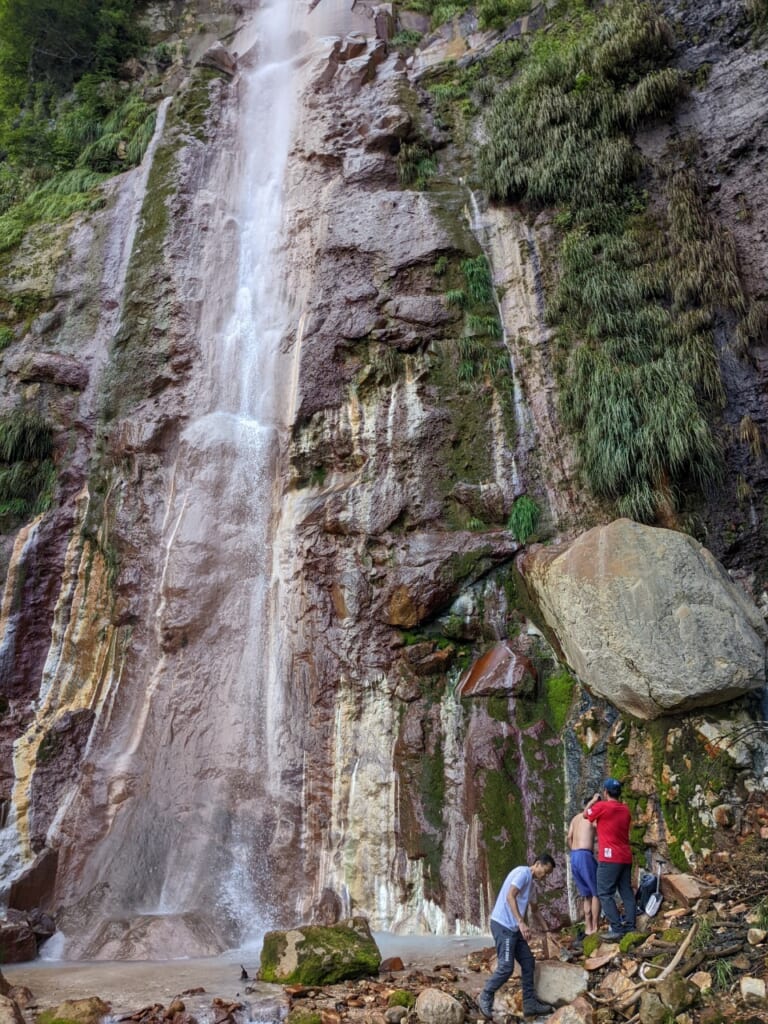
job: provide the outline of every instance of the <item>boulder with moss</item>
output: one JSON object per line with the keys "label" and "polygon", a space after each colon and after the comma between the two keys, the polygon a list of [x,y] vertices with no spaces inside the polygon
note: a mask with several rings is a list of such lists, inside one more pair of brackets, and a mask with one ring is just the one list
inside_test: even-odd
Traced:
{"label": "boulder with moss", "polygon": [[262,981],[286,984],[324,985],[374,975],[378,972],[381,961],[381,954],[373,938],[366,918],[354,917],[331,927],[303,926],[284,931],[272,931],[265,935],[258,977]]}
{"label": "boulder with moss", "polygon": [[38,1018],[38,1024],[51,1024],[55,1021],[66,1021],[72,1024],[98,1024],[106,1015],[110,1013],[111,1007],[97,996],[78,999],[69,999],[51,1009],[44,1011]]}

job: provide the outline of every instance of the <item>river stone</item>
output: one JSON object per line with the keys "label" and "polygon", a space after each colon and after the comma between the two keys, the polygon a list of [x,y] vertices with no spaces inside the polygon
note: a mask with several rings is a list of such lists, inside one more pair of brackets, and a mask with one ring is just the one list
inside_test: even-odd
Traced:
{"label": "river stone", "polygon": [[587,990],[588,984],[588,973],[582,966],[557,961],[541,961],[536,963],[535,972],[535,989],[537,998],[544,1002],[555,1004],[570,1003]]}
{"label": "river stone", "polygon": [[447,993],[433,988],[427,988],[420,993],[416,1001],[415,1008],[418,1019],[425,1024],[463,1024],[465,1014],[463,1006],[455,999]]}
{"label": "river stone", "polygon": [[24,1019],[20,1009],[15,1001],[4,995],[0,995],[0,1024],[24,1024]]}
{"label": "river stone", "polygon": [[60,1021],[64,1020],[78,1024],[99,1024],[102,1018],[110,1012],[110,1006],[96,996],[86,998],[66,1000],[54,1008],[40,1015],[38,1019],[39,1024],[50,1024],[54,1021]]}
{"label": "river stone", "polygon": [[268,932],[264,938],[258,980],[283,984],[325,985],[377,974],[381,961],[381,955],[371,934],[367,918],[355,917],[330,927],[314,926],[302,926],[290,930]]}
{"label": "river stone", "polygon": [[729,701],[751,690],[766,686],[766,626],[757,608],[731,580],[709,551],[688,535],[621,519],[583,534],[567,547],[533,547],[519,560],[528,589],[559,642],[565,659],[592,693],[606,699],[621,710],[646,721],[667,714]]}

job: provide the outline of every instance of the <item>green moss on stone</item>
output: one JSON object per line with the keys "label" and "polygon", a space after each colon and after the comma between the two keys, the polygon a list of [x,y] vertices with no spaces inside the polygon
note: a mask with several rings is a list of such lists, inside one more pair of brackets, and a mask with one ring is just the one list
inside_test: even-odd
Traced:
{"label": "green moss on stone", "polygon": [[629,932],[623,936],[619,943],[619,949],[621,953],[626,953],[628,952],[637,945],[644,941],[647,937],[644,933],[638,932]]}
{"label": "green moss on stone", "polygon": [[415,1005],[416,999],[413,993],[402,989],[398,989],[391,993],[388,1000],[388,1006],[402,1006],[410,1009]]}
{"label": "green moss on stone", "polygon": [[583,943],[583,952],[585,957],[591,956],[601,944],[601,937],[599,933],[596,933],[585,936]]}
{"label": "green moss on stone", "polygon": [[316,1011],[312,1011],[302,1008],[296,1008],[291,1010],[286,1019],[286,1024],[322,1024],[322,1015]]}
{"label": "green moss on stone", "polygon": [[497,890],[512,867],[527,862],[526,825],[521,794],[518,787],[506,772],[489,770],[485,774],[480,805],[480,813],[490,881],[493,889]]}
{"label": "green moss on stone", "polygon": [[369,932],[345,923],[330,927],[305,926],[300,929],[300,938],[295,942],[296,966],[286,973],[281,973],[281,960],[288,947],[288,936],[293,937],[296,933],[270,932],[265,935],[258,976],[261,981],[285,984],[328,985],[347,980],[375,975],[378,971],[382,956]]}
{"label": "green moss on stone", "polygon": [[548,709],[548,717],[554,731],[559,734],[562,730],[568,717],[577,685],[575,680],[567,670],[563,668],[547,678],[544,685],[545,691],[545,698]]}

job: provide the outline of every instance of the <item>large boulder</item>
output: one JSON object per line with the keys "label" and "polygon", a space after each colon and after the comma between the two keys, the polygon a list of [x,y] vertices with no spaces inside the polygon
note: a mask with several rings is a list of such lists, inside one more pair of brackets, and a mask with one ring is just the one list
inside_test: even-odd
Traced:
{"label": "large boulder", "polygon": [[304,926],[285,931],[274,931],[267,933],[264,939],[258,976],[261,981],[289,984],[323,985],[377,974],[381,961],[381,955],[371,934],[367,918],[356,917],[330,927]]}
{"label": "large boulder", "polygon": [[755,605],[731,580],[709,551],[688,535],[622,519],[586,532],[567,547],[533,547],[519,561],[529,591],[560,645],[568,663],[592,692],[623,710],[643,720],[727,701],[752,690],[766,686],[766,625]]}

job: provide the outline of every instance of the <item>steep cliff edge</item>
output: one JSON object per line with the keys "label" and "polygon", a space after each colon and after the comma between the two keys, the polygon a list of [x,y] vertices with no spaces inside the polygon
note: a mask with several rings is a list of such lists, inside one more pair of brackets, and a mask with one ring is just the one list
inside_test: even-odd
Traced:
{"label": "steep cliff edge", "polygon": [[[280,217],[268,268],[243,243],[246,207],[260,187],[260,169],[276,139],[257,111],[251,76],[264,51],[264,24],[247,5],[201,4],[186,29],[191,55],[167,69],[157,132],[141,167],[111,181],[105,208],[69,223],[35,254],[34,233],[4,269],[4,295],[39,297],[5,352],[4,408],[30,407],[51,425],[58,482],[50,511],[4,535],[2,789],[8,872],[23,874],[11,901],[54,909],[71,955],[135,956],[216,951],[267,925],[365,912],[377,928],[450,931],[485,927],[493,893],[507,867],[546,847],[562,850],[564,819],[607,769],[628,778],[642,826],[635,839],[691,865],[714,840],[713,798],[742,808],[762,785],[762,712],[756,697],[696,716],[664,718],[648,730],[580,687],[565,665],[591,679],[522,586],[514,558],[530,540],[564,540],[615,518],[627,491],[593,485],[589,431],[601,445],[605,423],[575,416],[566,398],[574,351],[607,342],[578,301],[594,283],[568,255],[596,265],[613,244],[627,273],[650,274],[630,239],[665,267],[633,315],[644,323],[686,314],[700,364],[680,366],[680,377],[716,374],[695,410],[722,456],[717,473],[699,472],[698,452],[646,475],[656,502],[645,519],[696,534],[759,603],[765,588],[764,185],[757,168],[768,128],[753,96],[765,95],[764,40],[743,9],[665,4],[665,104],[625,123],[627,168],[617,200],[629,226],[590,249],[597,219],[579,220],[588,203],[610,205],[583,180],[554,199],[511,190],[491,202],[474,159],[492,131],[482,116],[548,38],[558,70],[606,11],[579,4],[542,7],[498,30],[480,30],[472,13],[431,32],[423,15],[323,0],[289,28],[292,127],[282,182]],[[275,401],[267,460],[253,468],[260,435],[229,393],[265,387]],[[260,331],[276,335],[273,377],[256,361],[246,388],[229,372],[231,353]],[[676,267],[699,253],[703,294],[674,294]],[[567,914],[563,857],[543,911],[552,924]],[[269,308],[257,331],[231,322],[246,287],[248,325],[256,306]],[[171,5],[156,4],[154,29],[170,36]],[[608,88],[583,68],[573,91]],[[729,291],[711,280],[739,266]],[[637,95],[639,68],[618,84]],[[607,309],[618,293],[603,290],[594,305]],[[693,750],[702,775],[681,768]]]}

